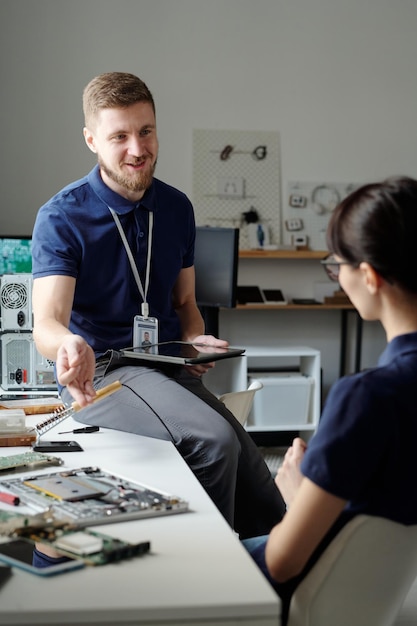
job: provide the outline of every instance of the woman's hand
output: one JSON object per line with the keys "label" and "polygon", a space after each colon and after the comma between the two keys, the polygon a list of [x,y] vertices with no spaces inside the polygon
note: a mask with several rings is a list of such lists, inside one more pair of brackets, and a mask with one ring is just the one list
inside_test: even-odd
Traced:
{"label": "woman's hand", "polygon": [[300,470],[300,466],[308,445],[300,438],[295,438],[292,445],[287,451],[283,462],[276,475],[275,481],[288,507],[294,498],[302,480],[303,476]]}

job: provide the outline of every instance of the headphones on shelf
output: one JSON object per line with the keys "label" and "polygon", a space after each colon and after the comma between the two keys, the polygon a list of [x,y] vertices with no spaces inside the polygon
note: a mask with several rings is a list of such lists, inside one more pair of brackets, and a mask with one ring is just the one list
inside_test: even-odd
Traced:
{"label": "headphones on shelf", "polygon": [[341,199],[339,192],[336,188],[325,184],[323,184],[315,187],[312,192],[311,199],[313,212],[320,215],[333,211],[339,203]]}

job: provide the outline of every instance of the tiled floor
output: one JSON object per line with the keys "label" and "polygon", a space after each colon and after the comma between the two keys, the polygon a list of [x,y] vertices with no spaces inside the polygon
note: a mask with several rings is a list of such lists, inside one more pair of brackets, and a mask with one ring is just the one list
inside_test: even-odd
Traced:
{"label": "tiled floor", "polygon": [[274,476],[275,476],[281,463],[282,463],[285,453],[289,446],[285,447],[260,447],[261,452],[267,465]]}

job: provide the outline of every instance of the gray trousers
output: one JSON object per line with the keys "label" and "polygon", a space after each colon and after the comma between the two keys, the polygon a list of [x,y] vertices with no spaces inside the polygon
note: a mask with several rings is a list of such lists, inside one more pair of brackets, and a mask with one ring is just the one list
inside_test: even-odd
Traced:
{"label": "gray trousers", "polygon": [[[172,441],[181,455],[232,528],[243,538],[266,534],[283,516],[285,508],[281,495],[258,449],[242,426],[218,399],[205,388],[200,378],[190,375],[184,366],[169,365],[156,369],[146,366],[129,364],[113,355],[110,359],[97,363],[94,388],[98,389],[116,380],[122,382],[122,389],[95,404],[88,406],[74,417],[83,423],[105,427],[161,439]],[[64,402],[69,404],[72,400],[65,387],[61,394]]]}

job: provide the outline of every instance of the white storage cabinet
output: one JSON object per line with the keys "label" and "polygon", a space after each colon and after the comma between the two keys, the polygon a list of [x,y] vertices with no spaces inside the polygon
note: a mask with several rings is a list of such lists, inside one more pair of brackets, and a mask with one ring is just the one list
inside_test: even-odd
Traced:
{"label": "white storage cabinet", "polygon": [[255,378],[261,380],[264,387],[255,394],[253,407],[245,428],[250,432],[300,431],[301,436],[308,438],[316,430],[320,415],[321,403],[321,371],[320,352],[313,348],[301,346],[276,348],[251,346],[246,348],[244,356],[218,362],[215,367],[205,375],[205,383],[210,390],[217,395],[232,391],[247,389],[248,384]]}

